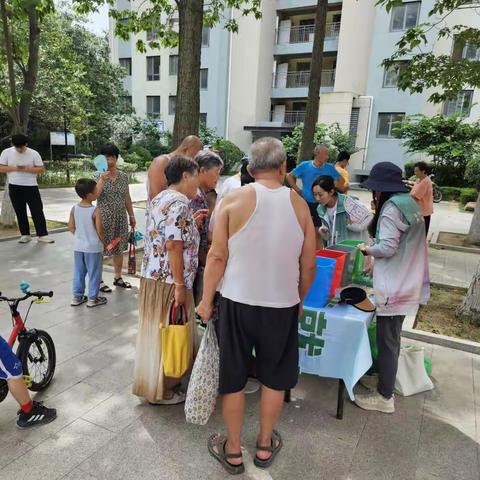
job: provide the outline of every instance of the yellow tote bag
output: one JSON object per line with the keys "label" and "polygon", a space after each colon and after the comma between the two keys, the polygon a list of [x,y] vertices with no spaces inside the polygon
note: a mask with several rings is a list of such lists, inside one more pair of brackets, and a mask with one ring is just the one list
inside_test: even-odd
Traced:
{"label": "yellow tote bag", "polygon": [[164,373],[165,377],[180,378],[190,369],[192,355],[190,327],[184,305],[181,308],[181,314],[179,320],[174,303],[173,301],[169,311],[166,325],[161,325],[161,341]]}

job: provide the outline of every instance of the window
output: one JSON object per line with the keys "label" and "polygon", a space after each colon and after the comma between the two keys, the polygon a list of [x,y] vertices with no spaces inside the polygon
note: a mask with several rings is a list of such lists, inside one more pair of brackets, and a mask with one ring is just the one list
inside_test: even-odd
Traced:
{"label": "window", "polygon": [[147,81],[155,81],[160,80],[160,56],[147,56]]}
{"label": "window", "polygon": [[170,55],[169,60],[169,75],[174,76],[178,75],[178,55]]}
{"label": "window", "polygon": [[200,89],[203,90],[207,90],[208,88],[208,69],[200,69]]}
{"label": "window", "polygon": [[126,71],[126,75],[129,76],[131,76],[132,72],[132,61],[130,57],[127,57],[123,58],[119,58],[119,65]]}
{"label": "window", "polygon": [[201,42],[202,47],[207,47],[209,46],[210,36],[210,29],[207,27],[203,27],[202,32],[202,44]]}
{"label": "window", "polygon": [[398,80],[400,76],[406,68],[407,64],[406,62],[396,62],[396,64],[389,68],[385,68],[384,72],[383,87],[387,88],[398,87]]}
{"label": "window", "polygon": [[412,27],[415,27],[418,23],[419,14],[420,10],[421,2],[407,2],[402,5],[396,6],[392,9],[392,14],[390,30],[393,31],[398,31],[405,30]]}
{"label": "window", "polygon": [[458,94],[457,98],[452,100],[446,101],[444,105],[444,115],[450,116],[451,115],[459,114],[463,116],[469,116],[472,104],[473,92],[472,90],[464,90]]}
{"label": "window", "polygon": [[358,126],[359,120],[360,108],[358,107],[352,107],[351,114],[349,130],[350,137],[354,139],[357,137]]}
{"label": "window", "polygon": [[158,32],[158,29],[154,28],[147,32],[147,42],[157,41]]}
{"label": "window", "polygon": [[477,47],[473,45],[466,44],[463,49],[462,56],[463,59],[470,61],[480,61],[480,47]]}
{"label": "window", "polygon": [[169,115],[175,115],[176,111],[176,96],[169,96]]}
{"label": "window", "polygon": [[200,113],[199,122],[202,125],[206,126],[207,124],[207,113]]}
{"label": "window", "polygon": [[123,96],[122,99],[123,106],[123,110],[126,112],[130,112],[132,109],[132,96]]}
{"label": "window", "polygon": [[151,117],[152,118],[159,118],[160,116],[160,96],[148,96],[146,97],[147,101],[147,116]]}
{"label": "window", "polygon": [[405,113],[379,113],[378,119],[377,132],[377,137],[393,138],[393,130],[397,127],[396,123],[404,120]]}

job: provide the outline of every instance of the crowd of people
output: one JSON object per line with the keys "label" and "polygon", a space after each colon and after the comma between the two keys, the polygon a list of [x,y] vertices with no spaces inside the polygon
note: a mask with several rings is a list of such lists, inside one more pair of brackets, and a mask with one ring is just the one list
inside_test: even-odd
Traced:
{"label": "crowd of people", "polygon": [[[426,164],[416,164],[417,181],[409,194],[400,168],[389,162],[375,164],[363,186],[372,192],[374,213],[349,192],[348,153],[340,152],[335,166],[329,163],[329,146],[316,145],[313,160],[301,163],[287,175],[286,151],[279,139],[262,138],[254,142],[238,173],[224,182],[217,196],[216,189],[224,163],[217,152],[204,148],[198,136],[189,136],[172,153],[154,159],[148,172],[145,241],[139,292],[139,318],[134,375],[133,393],[155,405],[170,405],[185,402],[185,384],[199,345],[196,314],[205,322],[214,321],[220,352],[219,390],[226,433],[217,432],[208,439],[208,451],[232,475],[245,471],[240,445],[245,399],[245,386],[253,368],[261,385],[260,420],[254,464],[261,469],[271,465],[284,443],[276,427],[283,407],[284,392],[293,388],[298,380],[298,319],[316,273],[316,250],[349,239],[362,240],[361,253],[373,259],[373,288],[377,311],[378,383],[369,395],[356,395],[356,404],[363,409],[394,413],[393,391],[399,356],[401,328],[404,318],[429,298],[429,286],[427,248],[425,237],[432,209]],[[99,293],[112,291],[102,280],[103,255],[113,256],[116,288],[132,288],[122,277],[123,256],[130,231],[136,223],[126,175],[117,169],[118,148],[110,143],[101,151],[107,158],[108,171],[96,173],[94,179],[80,179],[74,187],[81,201],[71,209],[69,228],[74,236],[73,306],[97,307],[107,302]],[[22,244],[30,239],[25,223],[26,205],[30,208],[40,241],[49,241],[35,177],[44,170],[39,155],[27,148],[26,138],[12,137],[13,147],[0,156],[0,172],[9,173],[10,193],[19,222]],[[165,376],[161,332],[175,308],[180,311],[190,330],[185,348],[192,352],[189,366],[182,377]],[[1,368],[0,378],[18,378],[18,374]]]}

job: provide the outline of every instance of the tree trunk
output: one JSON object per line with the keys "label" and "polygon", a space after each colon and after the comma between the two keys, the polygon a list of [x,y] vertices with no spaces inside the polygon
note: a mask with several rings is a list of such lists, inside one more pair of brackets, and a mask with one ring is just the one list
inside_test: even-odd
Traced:
{"label": "tree trunk", "polygon": [[176,148],[187,135],[198,135],[200,106],[200,76],[201,54],[201,44],[203,20],[203,0],[179,0],[178,4],[179,18],[179,57],[176,108],[173,135],[173,147]]}
{"label": "tree trunk", "polygon": [[469,233],[466,239],[467,243],[473,244],[480,245],[480,193],[476,203],[475,209],[470,228]]}
{"label": "tree trunk", "polygon": [[304,125],[300,150],[300,161],[312,159],[314,137],[316,126],[318,119],[320,96],[321,79],[326,22],[326,18],[328,5],[328,0],[318,0],[316,11],[315,29],[312,56],[307,104]]}
{"label": "tree trunk", "polygon": [[7,62],[8,80],[11,98],[11,107],[9,113],[13,123],[13,131],[21,131],[16,84],[15,73],[14,68],[13,47],[6,2],[6,0],[0,0],[0,10],[3,34],[3,40]]}
{"label": "tree trunk", "polygon": [[15,226],[16,222],[16,218],[14,210],[11,201],[8,191],[8,177],[5,186],[5,190],[3,196],[0,215],[0,223],[2,226],[11,227]]}
{"label": "tree trunk", "polygon": [[19,107],[19,116],[21,129],[26,135],[28,128],[29,118],[32,99],[36,84],[38,71],[39,59],[39,41],[40,31],[38,19],[38,14],[36,9],[30,9],[28,14],[29,22],[29,51],[27,67],[24,73],[24,80],[22,96]]}
{"label": "tree trunk", "polygon": [[480,262],[479,262],[476,273],[475,273],[465,298],[461,306],[456,310],[457,317],[462,317],[480,326]]}

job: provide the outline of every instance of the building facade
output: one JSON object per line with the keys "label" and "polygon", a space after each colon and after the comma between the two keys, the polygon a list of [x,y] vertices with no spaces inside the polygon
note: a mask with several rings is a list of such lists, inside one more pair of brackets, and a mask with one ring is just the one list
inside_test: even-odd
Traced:
{"label": "building facade", "polygon": [[[377,162],[388,160],[401,166],[412,158],[407,156],[399,141],[392,136],[393,123],[408,115],[422,113],[427,115],[461,113],[472,121],[480,118],[480,92],[472,88],[461,92],[457,100],[440,105],[432,105],[427,101],[431,93],[411,94],[397,90],[397,81],[402,62],[387,72],[380,64],[394,52],[396,44],[405,30],[426,20],[435,0],[406,0],[390,12],[375,6],[375,2],[359,2],[355,0],[329,0],[320,93],[319,122],[327,124],[337,123],[356,138],[357,153],[352,156],[350,168],[352,174],[363,175]],[[247,151],[253,140],[266,135],[280,137],[291,132],[295,126],[303,122],[306,108],[315,23],[316,0],[263,0],[262,5],[262,19],[257,21],[236,11],[229,12],[238,22],[239,32],[233,35],[220,26],[204,31],[202,46],[201,111],[206,124]],[[112,37],[112,61],[125,65],[128,75],[124,81],[137,115],[160,118],[167,129],[173,128],[174,102],[176,89],[175,50],[165,49],[140,54],[134,50],[135,38],[126,43]],[[428,39],[435,52],[475,60],[480,59],[480,50],[456,43],[451,39],[436,41],[433,30]],[[459,10],[445,20],[449,25],[460,24],[480,28],[480,19],[469,10]],[[137,0],[118,0],[120,8],[131,8]]]}

